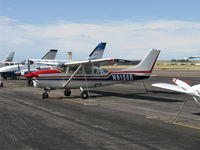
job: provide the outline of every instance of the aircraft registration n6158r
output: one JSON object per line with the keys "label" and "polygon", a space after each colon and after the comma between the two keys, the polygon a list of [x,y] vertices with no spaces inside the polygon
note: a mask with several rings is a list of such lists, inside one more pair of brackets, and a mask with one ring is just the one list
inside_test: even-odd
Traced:
{"label": "aircraft registration n6158r", "polygon": [[88,98],[88,88],[105,86],[125,82],[130,82],[135,80],[139,80],[149,78],[151,74],[155,64],[161,50],[151,50],[139,64],[134,67],[118,71],[110,71],[103,69],[99,67],[102,63],[106,63],[110,62],[112,63],[116,63],[120,61],[126,61],[126,60],[110,58],[106,58],[90,60],[80,61],[76,61],[69,63],[64,63],[61,68],[57,69],[48,70],[33,72],[24,76],[28,78],[33,78],[33,83],[34,87],[43,88],[45,91],[42,96],[44,98],[48,98],[50,90],[59,89],[65,89],[64,93],[66,97],[71,95],[71,89],[81,89],[81,96],[84,100]]}

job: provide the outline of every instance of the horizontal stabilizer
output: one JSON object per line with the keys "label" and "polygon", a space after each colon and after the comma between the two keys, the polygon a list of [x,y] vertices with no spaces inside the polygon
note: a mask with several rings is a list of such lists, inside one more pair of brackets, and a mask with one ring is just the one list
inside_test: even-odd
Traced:
{"label": "horizontal stabilizer", "polygon": [[184,89],[178,86],[173,84],[163,83],[156,83],[151,85],[154,87],[156,87],[165,89],[169,90],[183,93],[187,93]]}

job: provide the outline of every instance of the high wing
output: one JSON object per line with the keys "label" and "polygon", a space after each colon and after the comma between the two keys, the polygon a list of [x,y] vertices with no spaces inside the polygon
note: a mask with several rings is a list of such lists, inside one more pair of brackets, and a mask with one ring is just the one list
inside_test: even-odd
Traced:
{"label": "high wing", "polygon": [[50,62],[46,61],[48,62],[39,61],[35,63],[39,64],[48,65],[55,66],[59,65],[59,62],[52,62],[48,61]]}
{"label": "high wing", "polygon": [[163,83],[156,83],[151,85],[154,87],[156,87],[165,89],[174,91],[183,93],[187,93],[186,90],[185,90],[182,88],[178,86],[173,84]]}
{"label": "high wing", "polygon": [[104,58],[100,59],[87,60],[79,61],[71,61],[65,62],[61,61],[63,62],[59,62],[43,61],[39,61],[35,63],[40,64],[55,66],[58,66],[59,64],[67,66],[72,65],[76,65],[88,63],[92,63],[96,65],[111,65],[119,63],[121,64],[125,64],[129,63],[134,62],[134,61],[122,59],[107,58]]}
{"label": "high wing", "polygon": [[100,59],[88,60],[79,61],[67,62],[63,64],[64,66],[79,65],[101,65],[103,63],[108,62],[112,63],[116,61],[115,60],[114,58],[104,58]]}

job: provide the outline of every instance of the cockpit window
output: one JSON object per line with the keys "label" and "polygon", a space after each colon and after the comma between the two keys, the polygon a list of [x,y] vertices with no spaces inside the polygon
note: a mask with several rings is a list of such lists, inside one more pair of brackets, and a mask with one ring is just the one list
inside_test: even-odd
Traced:
{"label": "cockpit window", "polygon": [[[71,74],[72,74],[77,70],[78,66],[74,67],[71,67],[70,65],[68,73]],[[78,72],[75,74],[82,74],[82,68],[80,68]]]}
{"label": "cockpit window", "polygon": [[92,74],[92,68],[90,67],[85,67],[83,73],[88,74]]}
{"label": "cockpit window", "polygon": [[100,70],[98,68],[94,68],[94,74],[101,74]]}
{"label": "cockpit window", "polygon": [[102,69],[104,73],[104,74],[108,73],[108,70],[104,69]]}
{"label": "cockpit window", "polygon": [[[88,75],[92,74],[97,75],[107,74],[108,72],[108,70],[97,67],[84,67],[80,68],[78,72],[75,74],[80,75],[84,75],[84,74]],[[77,70],[78,66],[69,66],[67,67],[65,66],[58,69],[64,72],[67,72],[68,74],[72,74]]]}

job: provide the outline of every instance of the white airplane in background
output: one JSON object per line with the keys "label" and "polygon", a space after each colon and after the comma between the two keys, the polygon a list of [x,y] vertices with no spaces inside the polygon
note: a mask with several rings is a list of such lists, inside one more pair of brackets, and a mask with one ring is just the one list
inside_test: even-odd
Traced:
{"label": "white airplane in background", "polygon": [[[28,59],[26,63],[26,69],[19,69],[21,70],[20,72],[22,73],[19,73],[23,76],[28,73],[37,71],[42,70],[52,69],[54,67],[59,67],[63,65],[63,64],[67,62],[71,62],[74,60],[61,60],[45,59]],[[102,58],[106,45],[106,43],[104,42],[100,42],[102,43],[99,43],[91,53],[88,58],[88,60],[98,59]],[[35,66],[30,66],[34,63],[32,62],[36,62],[37,67]]]}
{"label": "white airplane in background", "polygon": [[176,85],[172,84],[164,83],[156,83],[151,85],[154,87],[156,87],[165,89],[174,91],[187,94],[191,95],[195,101],[199,104],[200,104],[200,84],[194,85],[195,86],[191,86],[187,83],[178,79],[174,78],[173,81]]}
{"label": "white airplane in background", "polygon": [[[42,59],[34,59],[26,60],[23,62],[15,64],[16,65],[7,66],[0,68],[0,74],[2,78],[7,79],[9,77],[13,77],[13,78],[18,76],[20,74],[21,70],[28,70],[30,66],[35,69],[37,68],[40,69],[49,69],[50,67],[51,66],[46,66],[38,64],[35,62],[42,61],[51,60],[55,59],[57,52],[57,50],[49,50],[51,51],[47,51],[49,52],[43,56]],[[29,63],[30,65],[27,64]]]}
{"label": "white airplane in background", "polygon": [[15,53],[14,52],[10,52],[5,58],[1,63],[0,61],[0,68],[3,67],[13,65],[18,64],[18,62],[13,62],[14,55]]}
{"label": "white airplane in background", "polygon": [[[98,59],[102,58],[102,57],[104,53],[105,48],[107,43],[106,42],[102,42],[98,44],[93,51],[92,51],[87,59],[90,60]],[[50,60],[45,60],[47,61],[39,61],[36,63],[40,64],[45,65],[43,64],[53,66],[60,67],[66,63],[70,63],[75,61],[71,60],[52,60],[54,61]]]}
{"label": "white airplane in background", "polygon": [[5,58],[3,62],[12,62],[13,60],[15,52],[14,54],[14,52],[10,52]]}
{"label": "white airplane in background", "polygon": [[87,89],[93,87],[98,87],[110,85],[125,82],[130,82],[135,80],[139,80],[149,78],[151,74],[155,64],[160,52],[159,50],[151,50],[146,56],[137,66],[130,68],[118,71],[109,71],[96,66],[102,65],[100,63],[109,62],[114,63],[120,61],[119,59],[108,58],[91,60],[80,61],[76,61],[63,64],[61,69],[57,69],[47,70],[34,72],[24,75],[28,78],[33,78],[33,83],[34,87],[43,88],[45,91],[42,96],[44,98],[48,98],[50,90],[59,89],[65,89],[64,94],[66,97],[71,95],[71,89],[81,89],[82,93],[81,92],[81,96],[84,100],[88,98],[88,93]]}

